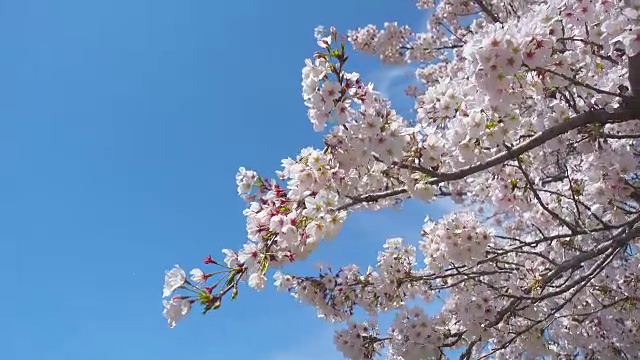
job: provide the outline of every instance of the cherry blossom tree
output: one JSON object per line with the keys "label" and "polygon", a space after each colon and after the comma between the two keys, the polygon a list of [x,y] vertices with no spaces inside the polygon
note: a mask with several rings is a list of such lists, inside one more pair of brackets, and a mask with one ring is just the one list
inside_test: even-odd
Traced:
{"label": "cherry blossom tree", "polygon": [[[426,33],[419,33],[393,22],[381,28],[371,25],[341,34],[335,29],[315,29],[319,49],[302,69],[302,93],[312,127],[323,135],[324,149],[304,148],[296,157],[283,160],[273,179],[241,167],[236,177],[238,194],[248,203],[245,212],[248,241],[237,250],[224,250],[224,261],[207,256],[202,269],[192,269],[189,276],[178,266],[165,273],[164,314],[172,328],[197,304],[205,313],[236,297],[243,282],[257,291],[265,287],[271,275],[277,288],[316,309],[319,317],[346,325],[335,334],[335,345],[348,359],[442,359],[454,349],[462,359],[640,359],[640,162],[640,0],[418,0],[417,8],[431,10]],[[288,264],[306,259],[324,240],[334,238],[351,212],[385,209],[410,199],[427,203],[446,195],[461,206],[438,221],[425,220],[417,247],[399,238],[387,239],[373,266],[366,268],[345,264],[322,268],[314,277],[286,273]],[[345,45],[390,64],[418,64],[417,85],[406,92],[415,99],[413,118],[403,118],[366,79],[350,69]],[[430,316],[422,308],[407,306],[408,301],[429,301],[446,290],[444,309]],[[382,330],[374,319],[385,311],[396,315],[390,327]],[[355,310],[371,315],[367,321],[355,321]]]}

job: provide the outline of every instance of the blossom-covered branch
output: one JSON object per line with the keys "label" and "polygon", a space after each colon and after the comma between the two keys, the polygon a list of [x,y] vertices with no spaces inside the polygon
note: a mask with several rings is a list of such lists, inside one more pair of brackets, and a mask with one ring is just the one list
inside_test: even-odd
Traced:
{"label": "blossom-covered branch", "polygon": [[[417,33],[396,23],[386,23],[380,30],[372,24],[340,36],[336,29],[316,29],[318,52],[304,62],[301,91],[313,129],[324,134],[324,149],[305,148],[294,158],[284,159],[274,179],[240,167],[236,180],[240,197],[247,202],[247,242],[237,250],[224,249],[225,260],[204,259],[209,270],[192,269],[190,280],[180,266],[168,271],[164,282],[165,315],[172,327],[199,303],[205,313],[220,308],[226,298],[236,299],[244,282],[257,291],[267,286],[267,275],[273,274],[276,287],[314,308],[322,319],[347,323],[335,336],[335,346],[348,358],[357,360],[381,357],[396,360],[444,359],[457,349],[461,359],[553,357],[559,359],[640,358],[640,163],[640,2],[635,0],[519,1],[418,0],[419,9],[432,9],[426,32]],[[462,207],[436,221],[426,218],[416,245],[400,238],[387,239],[373,266],[362,268],[356,265],[324,266],[316,275],[286,274],[288,264],[306,259],[323,241],[336,237],[351,212],[384,209],[406,201],[429,203],[442,196],[449,196]],[[416,77],[419,84],[406,92],[415,99],[414,118],[406,119],[361,75],[349,69],[348,42],[357,51],[379,57],[384,63],[419,63]],[[432,302],[436,297],[444,298],[444,308],[433,316],[409,302]],[[388,329],[381,329],[375,318],[385,311],[397,315]],[[371,317],[357,323],[353,315],[360,308]]]}

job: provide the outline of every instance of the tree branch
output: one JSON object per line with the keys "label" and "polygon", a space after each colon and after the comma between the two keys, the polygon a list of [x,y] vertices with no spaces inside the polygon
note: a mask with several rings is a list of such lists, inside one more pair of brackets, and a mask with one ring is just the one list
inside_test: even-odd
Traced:
{"label": "tree branch", "polygon": [[474,0],[474,2],[491,20],[495,23],[501,23],[501,21],[495,13],[485,4],[483,0]]}
{"label": "tree branch", "polygon": [[[426,183],[430,185],[437,185],[444,182],[458,180],[501,164],[507,161],[512,160],[525,153],[549,141],[574,129],[590,124],[602,124],[623,122],[636,119],[640,119],[640,109],[633,109],[624,108],[618,109],[613,112],[608,112],[603,109],[592,110],[576,115],[565,121],[552,127],[546,129],[530,138],[526,141],[495,156],[481,163],[469,166],[453,172],[447,173],[436,172],[429,170],[415,169],[432,177]],[[407,193],[407,189],[403,187],[397,189],[361,196],[355,196],[350,198],[352,201],[334,209],[338,211],[345,210],[357,204],[375,202],[387,198],[405,194]]]}
{"label": "tree branch", "polygon": [[630,85],[631,89],[631,93],[634,99],[632,103],[632,107],[636,109],[640,107],[640,53],[636,54],[636,55],[629,57],[628,78]]}
{"label": "tree branch", "polygon": [[570,131],[588,124],[605,124],[611,122],[623,122],[635,119],[640,119],[640,110],[636,109],[619,109],[610,113],[603,109],[599,109],[589,111],[573,116],[568,120],[552,127],[546,129],[532,137],[528,140],[516,146],[497,155],[482,163],[470,166],[451,173],[437,173],[435,178],[431,179],[426,183],[434,185],[446,181],[459,180],[476,173],[487,169],[513,159],[541,145],[554,138]]}

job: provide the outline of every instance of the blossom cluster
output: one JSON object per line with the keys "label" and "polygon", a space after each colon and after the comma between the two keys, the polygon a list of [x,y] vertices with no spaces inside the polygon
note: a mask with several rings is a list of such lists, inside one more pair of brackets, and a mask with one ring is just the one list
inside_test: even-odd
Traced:
{"label": "blossom cluster", "polygon": [[317,277],[287,275],[278,270],[274,275],[275,283],[279,290],[290,292],[294,297],[305,303],[315,306],[319,317],[325,318],[331,321],[344,321],[353,316],[356,306],[373,315],[381,311],[387,311],[402,306],[405,297],[415,298],[423,300],[430,300],[432,294],[428,289],[428,284],[418,282],[416,277],[420,275],[416,268],[416,250],[414,246],[407,244],[400,238],[392,238],[387,240],[384,246],[384,251],[379,252],[377,263],[375,267],[368,267],[364,272],[356,265],[343,266],[334,273],[330,267],[323,269]]}
{"label": "blossom cluster", "polygon": [[363,360],[370,359],[380,351],[382,344],[377,337],[377,327],[375,323],[365,322],[360,323],[350,322],[347,328],[336,332],[334,339],[335,347],[344,354],[348,358],[356,360]]}
{"label": "blossom cluster", "polygon": [[441,354],[440,349],[437,347],[442,344],[444,337],[434,325],[434,321],[419,307],[414,307],[409,309],[405,309],[397,313],[396,318],[389,331],[391,339],[390,348],[391,355],[401,359],[414,360],[436,358]]}
{"label": "blossom cluster", "polygon": [[425,237],[420,244],[420,248],[426,256],[427,262],[430,268],[435,271],[440,270],[443,265],[451,263],[466,265],[470,265],[483,259],[487,248],[493,241],[493,237],[490,229],[483,228],[472,213],[457,212],[447,215],[438,222],[426,221],[422,231]]}

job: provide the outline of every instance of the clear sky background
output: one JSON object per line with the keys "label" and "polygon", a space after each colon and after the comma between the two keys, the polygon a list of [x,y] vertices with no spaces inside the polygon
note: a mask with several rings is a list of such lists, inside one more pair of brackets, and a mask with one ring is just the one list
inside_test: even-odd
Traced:
{"label": "clear sky background", "polygon": [[[220,248],[238,248],[245,241],[244,204],[236,195],[234,176],[240,165],[272,175],[283,158],[296,155],[301,147],[320,144],[320,137],[312,131],[301,97],[301,68],[317,49],[312,31],[318,24],[335,25],[341,30],[396,20],[419,27],[427,14],[417,11],[413,0],[381,0],[329,2],[247,0],[243,1],[147,0],[0,0],[0,258],[3,268],[1,292],[0,360],[210,359],[329,360],[341,358],[333,351],[331,326],[315,318],[315,311],[270,288],[260,294],[243,287],[237,300],[204,317],[195,312],[175,329],[168,329],[162,314],[161,293],[164,271],[177,262],[187,269],[197,266],[206,254],[220,256]],[[350,263],[372,264],[386,236],[406,236],[416,241],[425,208],[414,203],[401,213],[360,214],[349,219],[340,238],[323,246],[315,258],[338,266]],[[401,93],[408,74],[400,69],[381,67],[376,60],[354,57],[349,65],[390,94]],[[425,211],[437,217],[443,209],[431,205]]]}

